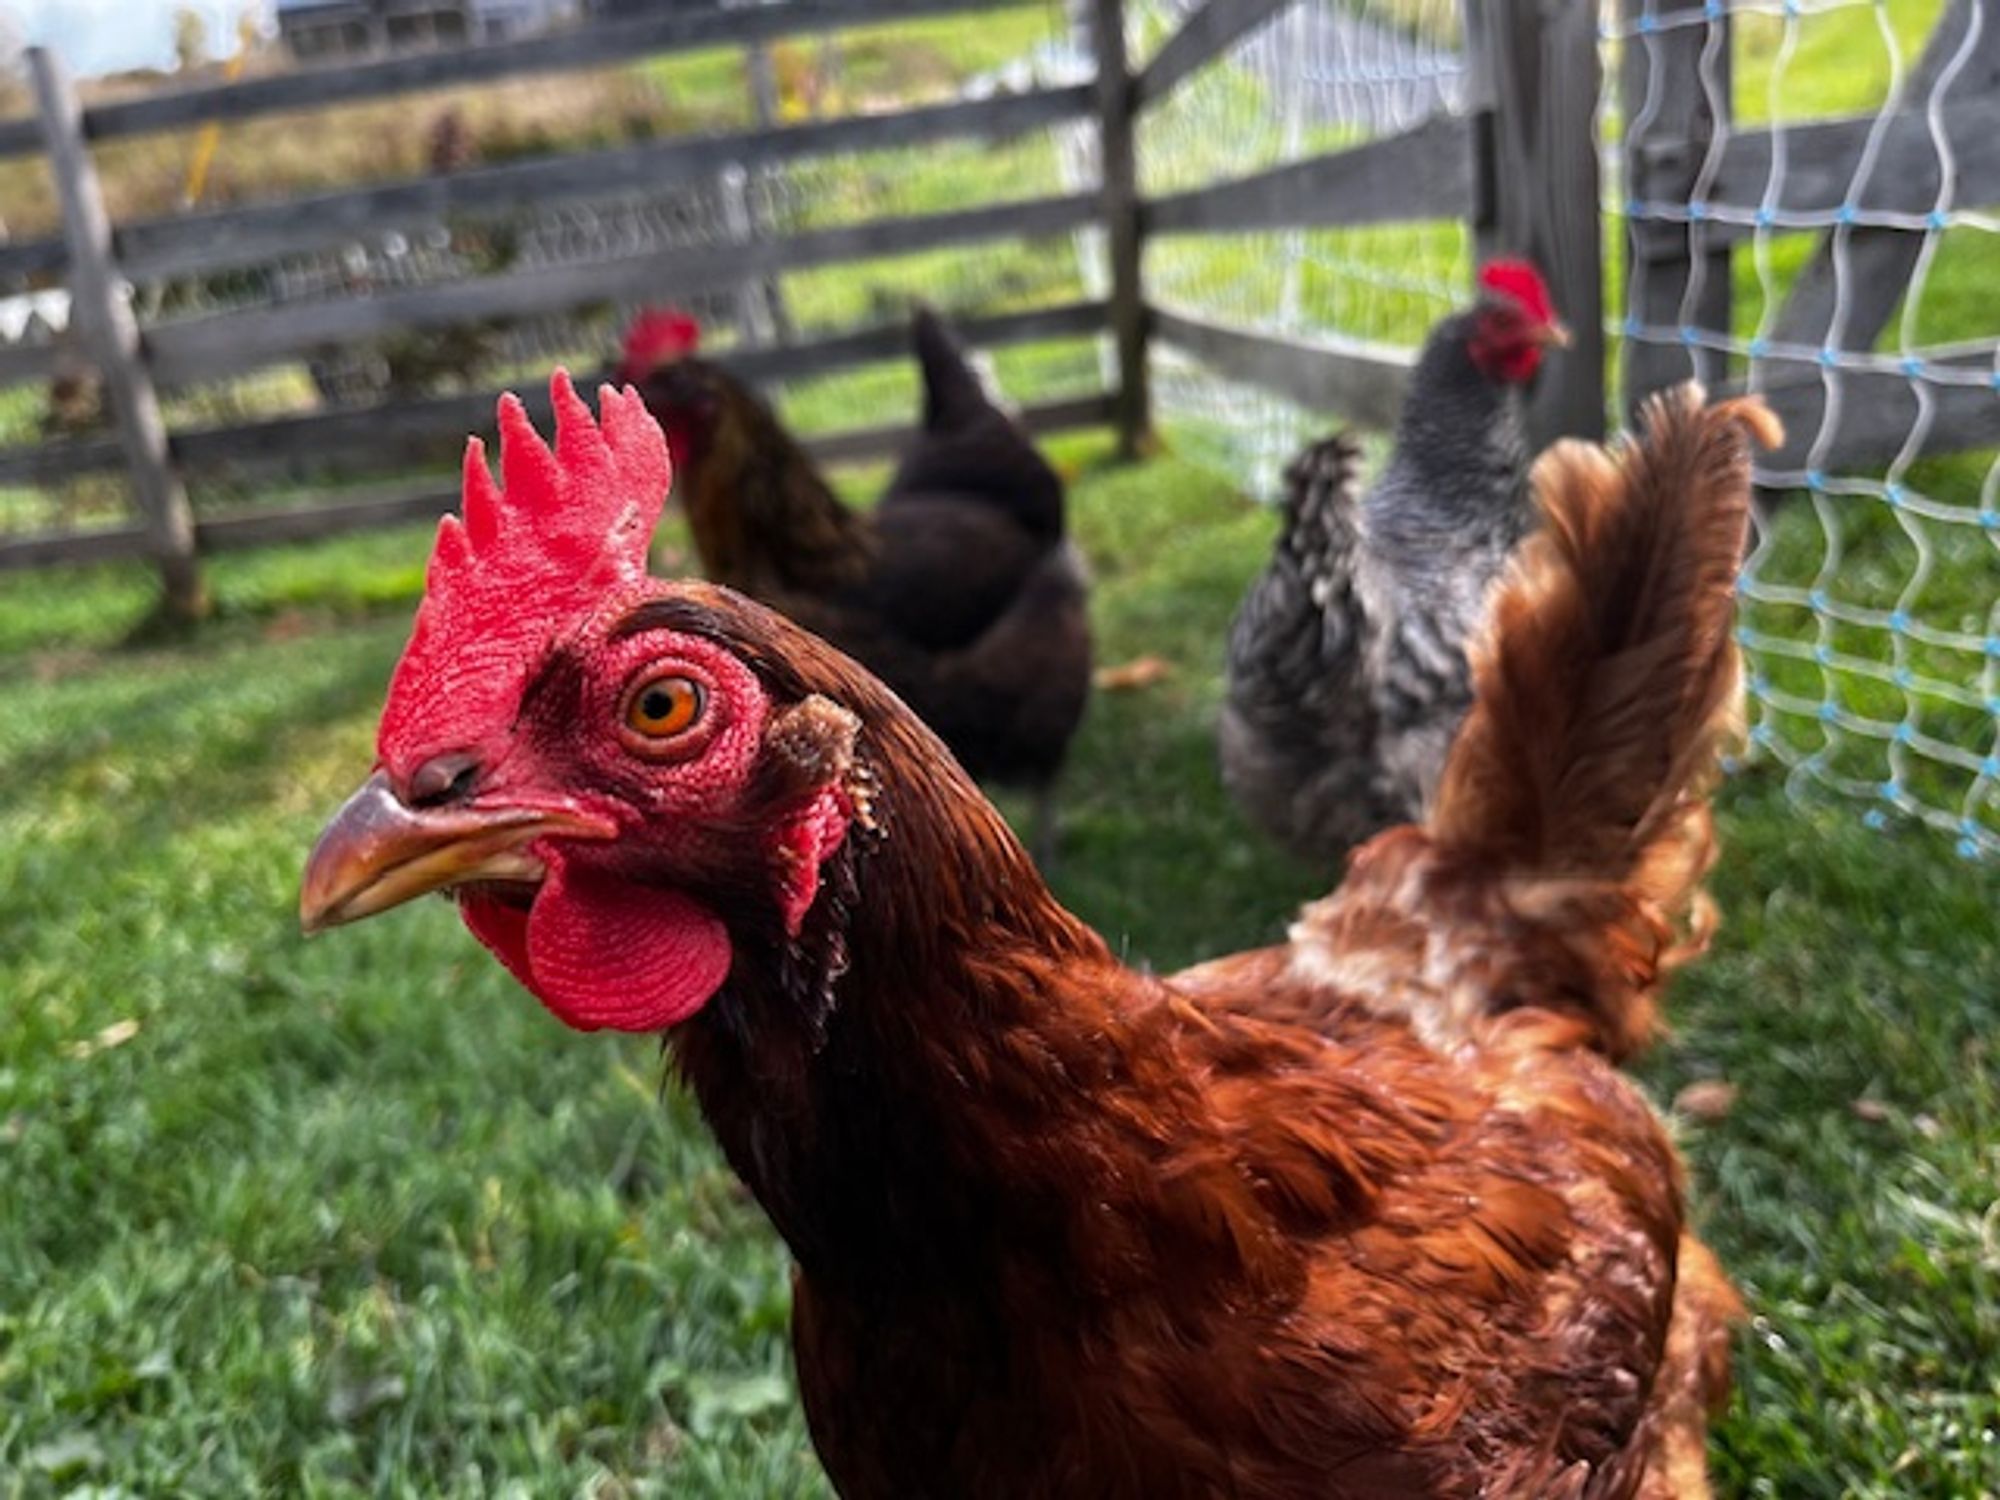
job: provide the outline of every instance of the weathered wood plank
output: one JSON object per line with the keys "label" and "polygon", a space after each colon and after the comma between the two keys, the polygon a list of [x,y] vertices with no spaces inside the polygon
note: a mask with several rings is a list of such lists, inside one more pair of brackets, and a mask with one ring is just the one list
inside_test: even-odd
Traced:
{"label": "weathered wood plank", "polygon": [[1136,458],[1150,426],[1150,402],[1142,279],[1142,239],[1134,141],[1135,92],[1127,55],[1122,0],[1091,0],[1090,26],[1095,65],[1102,212],[1107,232],[1110,279],[1109,319],[1119,365],[1118,426],[1121,457]]}
{"label": "weathered wood plank", "polygon": [[1251,175],[1151,200],[1140,209],[1144,234],[1231,233],[1271,229],[1336,227],[1463,217],[1471,211],[1473,200],[1472,126],[1462,117],[1438,116],[1408,131]]}
{"label": "weathered wood plank", "polygon": [[708,181],[731,165],[751,169],[818,156],[913,146],[955,137],[997,138],[1088,114],[1092,97],[1088,84],[790,127],[721,133],[506,164],[319,196],[137,222],[118,230],[120,260],[134,276],[164,276],[240,265],[325,247],[394,229],[413,229],[458,216],[502,216],[565,201],[585,201]]}
{"label": "weathered wood plank", "polygon": [[[1877,116],[1867,115],[1790,125],[1784,129],[1784,169],[1768,202],[1775,133],[1763,130],[1733,132],[1725,144],[1707,199],[1716,204],[1768,206],[1776,214],[1829,214],[1846,205]],[[1929,122],[1922,113],[1904,111],[1883,126],[1875,168],[1852,205],[1864,213],[1927,214],[1936,204],[1941,184],[1939,156]],[[1986,98],[1961,102],[1942,112],[1941,121],[1952,154],[1955,204],[1961,208],[2000,204],[2000,99]],[[1733,243],[1752,237],[1756,226],[1711,220],[1709,234]],[[1643,152],[1649,160],[1684,158],[1689,148],[1682,142],[1656,142]],[[1781,223],[1772,232],[1786,232]]]}
{"label": "weathered wood plank", "polygon": [[461,494],[455,482],[435,480],[382,487],[369,492],[296,508],[242,507],[201,518],[197,525],[198,542],[204,553],[320,539],[353,531],[433,519],[457,508]]}
{"label": "weathered wood plank", "polygon": [[[92,141],[179,128],[211,120],[234,121],[437,88],[490,83],[509,78],[613,66],[657,54],[776,40],[786,36],[1000,8],[1012,0],[788,0],[774,5],[661,7],[630,20],[596,22],[520,40],[405,54],[367,62],[309,68],[241,82],[177,90],[93,108],[87,115],[87,135]],[[0,149],[12,140],[0,134]]]}
{"label": "weathered wood plank", "polygon": [[20,277],[50,274],[60,271],[67,263],[67,251],[60,236],[49,236],[0,246],[0,282]]}
{"label": "weathered wood plank", "polygon": [[[352,409],[311,412],[222,427],[185,430],[170,438],[174,463],[187,472],[286,470],[295,473],[335,470],[350,473],[452,459],[466,434],[489,430],[500,389]],[[907,324],[893,323],[857,330],[801,345],[730,349],[714,354],[715,361],[754,383],[806,378],[867,363],[907,358],[910,347]],[[1090,335],[1106,328],[1106,303],[1089,301],[953,321],[956,332],[970,347],[983,348]],[[119,447],[108,438],[0,449],[0,483],[45,483],[80,473],[117,467]],[[546,391],[530,387],[522,392],[533,416],[547,421]],[[595,373],[578,377],[586,389],[608,375]]]}
{"label": "weathered wood plank", "polygon": [[0,158],[37,153],[44,147],[38,120],[32,117],[0,120]]}
{"label": "weathered wood plank", "polygon": [[[452,510],[460,499],[455,485],[435,482],[398,485],[299,508],[243,508],[202,518],[195,529],[202,552],[319,539],[341,533],[420,521]],[[64,564],[93,563],[146,555],[149,540],[143,527],[135,525],[101,531],[39,535],[0,540],[0,572]],[[901,450],[916,430],[912,425],[892,425],[807,438],[806,448],[821,463],[840,463],[888,456]],[[1018,414],[1023,427],[1034,435],[1101,425],[1114,420],[1115,404],[1111,395],[1095,395],[1034,405]]]}
{"label": "weathered wood plank", "polygon": [[1491,149],[1481,165],[1490,178],[1478,196],[1487,221],[1476,226],[1483,255],[1522,255],[1540,270],[1572,338],[1571,348],[1546,362],[1530,396],[1526,415],[1531,442],[1536,450],[1563,436],[1602,439],[1605,423],[1603,296],[1600,187],[1594,121],[1601,90],[1596,0],[1543,0],[1529,7],[1502,0],[1477,0],[1485,23],[1477,28],[1480,65],[1487,75],[1491,112],[1483,135]]}
{"label": "weathered wood plank", "polygon": [[[739,292],[739,332],[747,341],[793,343],[796,335],[778,276],[747,278]],[[732,237],[771,237],[772,229],[770,204],[764,195],[751,196],[752,170],[737,163],[723,167],[718,176]],[[760,130],[775,127],[779,116],[779,88],[771,48],[762,42],[749,45],[743,51],[746,79],[752,99],[754,122]]]}
{"label": "weathered wood plank", "polygon": [[1166,41],[1134,81],[1131,104],[1136,111],[1156,105],[1190,75],[1286,8],[1292,0],[1204,0],[1178,31]]}
{"label": "weathered wood plank", "polygon": [[[1890,229],[1839,226],[1825,235],[1794,282],[1773,323],[1770,336],[1775,343],[1835,346],[1847,350],[1871,350],[1903,295],[1923,244],[1923,234]],[[1941,82],[1950,81],[1944,105],[1992,98],[2000,88],[2000,0],[1951,0],[1892,107],[1898,111],[1924,111]],[[1856,187],[1867,196],[1889,180],[1880,166]]]}
{"label": "weathered wood plank", "polygon": [[1239,330],[1153,307],[1149,319],[1153,338],[1180,348],[1221,376],[1274,393],[1312,412],[1335,415],[1365,426],[1388,429],[1396,423],[1415,351],[1354,340],[1328,339],[1311,343],[1273,335]]}
{"label": "weathered wood plank", "polygon": [[[909,325],[897,322],[845,333],[804,344],[718,351],[713,358],[747,380],[761,385],[782,379],[803,379],[866,363],[906,359],[910,353]],[[968,347],[983,348],[1091,335],[1103,331],[1108,325],[1108,305],[1103,301],[1081,301],[1042,308],[975,318],[952,318],[953,331]]]}
{"label": "weathered wood plank", "polygon": [[1096,193],[1080,193],[941,214],[882,220],[749,244],[674,249],[322,303],[236,313],[156,326],[147,335],[160,378],[183,384],[239,373],[309,350],[416,328],[495,318],[519,318],[592,304],[652,296],[667,298],[738,283],[747,274],[803,269],[1000,238],[1031,237],[1069,231],[1096,217],[1101,207]]}
{"label": "weathered wood plank", "polygon": [[[1731,39],[1726,12],[1700,24],[1663,26],[1651,35],[1633,36],[1625,44],[1619,88],[1626,126],[1624,175],[1630,196],[1642,201],[1686,202],[1693,195],[1717,128],[1726,126],[1731,94]],[[1628,271],[1627,317],[1647,327],[1680,326],[1685,312],[1695,327],[1726,332],[1730,327],[1731,278],[1728,245],[1707,226],[1630,222],[1627,227]],[[1726,374],[1726,359],[1712,350],[1626,338],[1623,348],[1623,398],[1632,410],[1649,393],[1693,376],[1715,386]],[[1654,0],[1621,0],[1623,18],[1635,27],[1654,13]],[[1647,153],[1651,143],[1664,140],[1683,144],[1680,154]],[[1704,70],[1716,80],[1715,101],[1704,83]],[[1693,306],[1686,308],[1689,286],[1699,276]],[[1714,117],[1717,101],[1725,118]]]}
{"label": "weathered wood plank", "polygon": [[50,344],[36,344],[0,347],[0,387],[50,378],[56,369],[58,352],[57,346]]}
{"label": "weathered wood plank", "polygon": [[68,564],[86,564],[148,556],[150,544],[145,525],[136,522],[115,527],[84,532],[49,532],[0,539],[0,572],[26,570]]}
{"label": "weathered wood plank", "polygon": [[204,599],[187,496],[169,462],[166,432],[151,374],[142,355],[136,319],[112,254],[112,233],[93,159],[83,139],[81,104],[65,68],[52,51],[40,47],[29,49],[29,65],[51,168],[62,209],[69,257],[73,323],[98,370],[115,423],[130,483],[163,584],[162,608],[168,616],[190,621],[204,611]]}
{"label": "weathered wood plank", "polygon": [[[1778,451],[1758,458],[1760,467],[1768,471],[1803,471],[1810,465],[1830,473],[1880,468],[1895,458],[1908,442],[1927,398],[1931,413],[1922,445],[1911,457],[1930,457],[2000,446],[2000,395],[1987,383],[1914,382],[1898,371],[1834,371],[1828,376],[1839,393],[1838,417],[1825,445],[1816,451],[1827,409],[1827,382],[1817,365],[1790,363],[1765,365],[1762,393],[1786,428],[1786,441]],[[1990,341],[1933,353],[1927,363],[1955,366],[1981,375],[1993,369],[1996,349]]]}
{"label": "weathered wood plank", "polygon": [[118,468],[122,462],[122,450],[116,438],[104,437],[31,443],[0,449],[0,484],[47,485],[85,472],[99,472]]}

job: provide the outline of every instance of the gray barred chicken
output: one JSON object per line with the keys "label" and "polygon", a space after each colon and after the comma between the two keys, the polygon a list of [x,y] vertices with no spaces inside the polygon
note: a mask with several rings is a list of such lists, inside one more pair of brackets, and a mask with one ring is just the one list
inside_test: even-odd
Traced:
{"label": "gray barred chicken", "polygon": [[1287,469],[1284,515],[1272,560],[1247,593],[1231,629],[1219,745],[1223,780],[1249,818],[1301,857],[1334,870],[1349,850],[1383,829],[1418,818],[1471,700],[1465,646],[1484,621],[1489,591],[1531,523],[1521,394],[1548,348],[1567,342],[1540,275],[1523,261],[1495,261],[1479,275],[1480,299],[1433,329],[1413,371],[1391,459],[1371,491],[1360,494],[1360,448],[1344,433],[1309,446]]}

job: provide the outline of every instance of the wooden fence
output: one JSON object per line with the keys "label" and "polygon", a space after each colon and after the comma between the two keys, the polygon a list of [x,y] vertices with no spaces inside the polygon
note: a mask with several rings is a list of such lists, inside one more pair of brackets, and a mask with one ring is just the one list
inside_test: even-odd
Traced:
{"label": "wooden fence", "polygon": [[[1108,296],[965,323],[975,345],[1107,333],[1117,353],[1112,390],[1027,410],[1033,429],[1112,422],[1129,453],[1148,426],[1148,345],[1170,344],[1219,374],[1364,423],[1393,418],[1413,353],[1338,337],[1294,338],[1224,324],[1149,302],[1142,269],[1148,239],[1458,218],[1472,225],[1479,254],[1524,253],[1541,265],[1578,346],[1544,373],[1530,415],[1536,437],[1601,433],[1606,413],[1602,211],[1594,122],[1601,82],[1597,0],[1462,0],[1472,91],[1465,107],[1392,134],[1184,192],[1141,198],[1134,139],[1144,116],[1294,0],[1204,0],[1141,67],[1129,62],[1122,0],[1088,0],[1095,73],[1090,83],[867,116],[639,144],[214,212],[110,225],[93,176],[89,146],[119,136],[684,51],[992,7],[998,0],[787,0],[757,7],[669,12],[545,37],[196,88],[82,111],[52,57],[34,56],[40,118],[0,123],[0,154],[46,151],[62,187],[63,236],[0,248],[0,278],[59,271],[69,278],[82,344],[106,375],[117,435],[0,451],[0,482],[44,481],[123,467],[138,506],[132,523],[114,530],[0,542],[0,568],[144,553],[158,561],[171,610],[199,609],[199,552],[404,520],[447,507],[452,495],[433,484],[292,510],[191,515],[183,476],[365,450],[382,467],[408,463],[490,420],[492,392],[164,432],[153,384],[217,379],[391,331],[549,312],[920,250],[1101,227],[1110,258]],[[728,164],[753,169],[842,153],[1007,135],[1085,120],[1095,124],[1102,181],[1094,189],[725,245],[656,251],[304,305],[250,309],[136,329],[123,290],[128,280],[217,270],[443,220],[710,180]],[[1714,37],[1727,7],[1625,0],[1649,36],[1626,51],[1626,185],[1635,202],[1683,207],[1629,218],[1629,256],[1648,273],[1628,318],[1623,384],[1629,397],[1685,375],[1703,329],[1728,329],[1728,228],[1706,235],[1684,205],[1763,181],[1774,139],[1767,131],[1733,132],[1716,158]],[[1850,189],[1861,153],[1870,153],[1869,203],[1925,204],[1927,127],[1913,108],[1876,142],[1870,120],[1788,128],[1785,192],[1804,205]],[[739,348],[725,358],[754,379],[819,373],[898,354],[903,331],[877,327],[801,345]],[[2000,181],[1992,94],[1965,104],[1950,122],[1960,178]],[[1844,335],[1866,348],[1892,305],[1907,238],[1882,230],[1881,279]],[[1823,300],[1809,272],[1781,323],[1806,342],[1825,337]],[[41,347],[0,351],[0,383],[48,378],[56,353]],[[891,428],[825,438],[820,450],[835,457],[881,452],[899,439]],[[1839,456],[1867,460],[1891,424],[1860,415]],[[1949,53],[1951,29],[2000,0],[1954,0],[1933,51]],[[1794,423],[1821,396],[1817,381],[1777,391]],[[1991,442],[1983,409],[1959,437]],[[1657,321],[1684,331],[1671,342],[1642,336]]]}
{"label": "wooden fence", "polygon": [[[1092,86],[1065,87],[874,115],[594,150],[230,210],[110,224],[89,148],[121,136],[457,85],[592,67],[720,44],[753,44],[787,35],[989,8],[991,0],[790,0],[762,8],[688,11],[585,26],[555,36],[332,67],[84,109],[54,56],[31,53],[39,117],[0,123],[0,155],[46,152],[64,209],[62,235],[0,247],[0,280],[61,274],[72,293],[72,325],[65,343],[0,349],[0,385],[51,378],[60,360],[80,354],[103,374],[115,433],[0,449],[0,483],[55,483],[93,470],[127,473],[136,514],[121,526],[0,541],[0,569],[144,555],[158,563],[170,613],[200,611],[199,554],[434,516],[456,498],[436,481],[391,486],[295,509],[256,507],[195,516],[183,487],[184,478],[322,461],[385,471],[435,457],[489,422],[497,390],[166,432],[155,387],[218,380],[397,331],[569,311],[609,301],[739,286],[748,277],[945,247],[1047,235],[1110,222],[1108,206],[1131,201],[1130,174],[1100,190],[824,229],[742,243],[661,250],[310,303],[252,308],[137,327],[126,285],[133,280],[206,274],[474,216],[713,182],[720,171],[949,140],[995,138],[1095,116],[1104,102]],[[752,378],[797,377],[900,356],[908,343],[905,329],[881,326],[783,347],[740,347],[720,357]],[[1098,299],[962,321],[964,335],[980,346],[1099,333],[1115,326],[1110,305]],[[1033,431],[1101,424],[1118,416],[1136,433],[1144,409],[1121,407],[1121,390],[1144,390],[1140,375],[1110,393],[1041,404],[1022,413]],[[831,460],[892,452],[904,435],[896,428],[866,428],[819,438],[815,450]]]}
{"label": "wooden fence", "polygon": [[[1133,129],[1138,118],[1280,11],[1287,0],[1209,0],[1139,69],[1129,65],[1121,0],[1090,0],[1095,78],[1087,84],[876,115],[641,144],[214,212],[110,225],[92,171],[90,146],[122,136],[729,44],[980,9],[995,0],[788,0],[762,7],[674,12],[582,27],[559,36],[367,62],[183,91],[83,110],[52,56],[34,55],[40,119],[0,122],[0,154],[46,151],[62,186],[63,236],[0,248],[0,277],[66,274],[82,349],[106,375],[117,434],[0,451],[0,482],[50,482],[93,470],[125,469],[138,512],[128,526],[0,542],[0,568],[144,554],[160,565],[170,611],[200,609],[199,553],[404,520],[448,506],[450,492],[432,483],[299,508],[193,515],[182,480],[208,471],[364,452],[383,467],[407,463],[489,420],[492,393],[457,396],[165,432],[153,386],[219,379],[392,331],[546,313],[671,289],[677,297],[770,274],[935,248],[1101,227],[1109,249],[1107,297],[968,322],[963,331],[975,345],[1105,332],[1116,347],[1116,384],[1104,394],[1030,408],[1023,416],[1035,430],[1111,421],[1129,453],[1148,426],[1147,348],[1153,338],[1178,345],[1225,373],[1364,420],[1387,417],[1410,355],[1341,341],[1307,343],[1216,325],[1147,305],[1140,276],[1145,238],[1253,228],[1474,215],[1486,244],[1533,252],[1557,272],[1559,304],[1593,337],[1597,255],[1561,241],[1569,222],[1547,202],[1516,191],[1549,147],[1588,139],[1588,80],[1567,76],[1568,55],[1591,36],[1588,0],[1569,0],[1484,28],[1498,48],[1478,117],[1439,118],[1409,133],[1147,203],[1137,193]],[[1102,180],[1096,189],[727,245],[645,253],[317,303],[238,311],[136,328],[123,288],[129,280],[212,272],[442,220],[709,180],[726,164],[752,169],[841,153],[1010,134],[1086,119],[1095,123]],[[725,358],[753,378],[822,372],[899,353],[902,331],[883,327],[797,346],[740,348]],[[1590,430],[1604,401],[1588,357],[1544,392],[1543,426]],[[0,351],[0,383],[49,377],[57,351],[41,347]],[[833,435],[818,446],[833,456],[879,452],[898,441],[893,429]],[[1594,160],[1573,188],[1594,235]],[[1499,16],[1505,0],[1473,0],[1478,13]]]}

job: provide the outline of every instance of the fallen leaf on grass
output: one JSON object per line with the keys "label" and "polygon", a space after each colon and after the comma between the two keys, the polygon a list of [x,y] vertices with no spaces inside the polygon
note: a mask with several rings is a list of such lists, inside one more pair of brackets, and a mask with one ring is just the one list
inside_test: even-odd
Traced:
{"label": "fallen leaf on grass", "polygon": [[391,1374],[337,1385],[327,1402],[327,1416],[339,1425],[352,1425],[382,1406],[402,1401],[406,1394],[406,1385],[400,1375]]}
{"label": "fallen leaf on grass", "polygon": [[93,654],[87,651],[71,649],[39,652],[30,657],[30,675],[36,683],[46,685],[61,681],[91,666],[94,659]]}
{"label": "fallen leaf on grass", "polygon": [[1879,1100],[1864,1097],[1853,1100],[1850,1104],[1850,1111],[1856,1118],[1865,1122],[1877,1124],[1886,1122],[1890,1116],[1889,1108]]}
{"label": "fallen leaf on grass", "polygon": [[140,1021],[128,1018],[107,1025],[93,1037],[72,1043],[68,1049],[68,1056],[74,1060],[86,1060],[98,1053],[118,1047],[132,1040],[140,1031]]}
{"label": "fallen leaf on grass", "polygon": [[1714,1122],[1726,1118],[1732,1110],[1739,1091],[1737,1086],[1725,1080],[1711,1079],[1693,1082],[1681,1089],[1673,1101],[1673,1113],[1703,1122]]}
{"label": "fallen leaf on grass", "polygon": [[700,1373],[690,1377],[686,1384],[690,1405],[688,1428],[695,1436],[706,1439],[725,1427],[747,1421],[786,1404],[790,1399],[790,1389],[780,1376],[764,1373],[737,1375]]}
{"label": "fallen leaf on grass", "polygon": [[97,1438],[88,1431],[78,1430],[65,1433],[29,1449],[24,1456],[26,1467],[43,1473],[58,1480],[101,1467],[105,1460],[103,1449]]}
{"label": "fallen leaf on grass", "polygon": [[1174,664],[1162,657],[1149,654],[1118,665],[1098,668],[1093,677],[1094,686],[1100,691],[1111,692],[1144,689],[1172,676],[1175,671]]}
{"label": "fallen leaf on grass", "polygon": [[279,612],[266,623],[262,632],[264,640],[274,643],[280,643],[298,639],[311,631],[311,623],[304,611],[296,608],[287,608]]}
{"label": "fallen leaf on grass", "polygon": [[662,1414],[645,1432],[641,1441],[641,1455],[651,1464],[665,1466],[671,1463],[681,1451],[686,1435],[670,1416]]}

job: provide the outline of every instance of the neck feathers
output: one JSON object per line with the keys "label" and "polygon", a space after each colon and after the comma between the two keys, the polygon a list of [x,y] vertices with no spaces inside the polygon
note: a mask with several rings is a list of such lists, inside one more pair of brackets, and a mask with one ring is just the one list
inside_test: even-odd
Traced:
{"label": "neck feathers", "polygon": [[705,1011],[673,1036],[678,1059],[729,1159],[809,1272],[862,1280],[893,1265],[898,1276],[951,1272],[951,1262],[984,1233],[1000,1193],[980,1176],[996,1169],[1027,1118],[1051,1121],[1086,1101],[1070,1072],[1130,983],[1100,939],[1054,901],[1019,842],[928,731],[880,689],[880,702],[863,711],[865,758],[881,780],[871,831],[857,830],[824,870],[825,883],[797,942],[739,935],[731,980]]}
{"label": "neck feathers", "polygon": [[1397,429],[1394,456],[1382,479],[1366,498],[1371,539],[1392,545],[1402,537],[1424,546],[1439,536],[1478,539],[1492,533],[1506,540],[1516,536],[1528,517],[1526,474],[1528,450],[1520,387],[1497,383],[1477,369],[1467,351],[1461,317],[1440,327],[1427,344],[1414,371]]}

